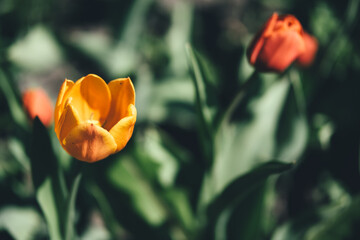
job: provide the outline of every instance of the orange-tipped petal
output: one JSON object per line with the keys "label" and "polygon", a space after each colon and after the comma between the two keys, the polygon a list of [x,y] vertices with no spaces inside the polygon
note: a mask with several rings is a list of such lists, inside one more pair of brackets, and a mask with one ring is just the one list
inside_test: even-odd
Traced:
{"label": "orange-tipped petal", "polygon": [[70,91],[66,98],[71,98],[71,102],[74,108],[78,111],[80,120],[85,121],[89,120],[98,121],[101,126],[106,119],[108,115],[110,108],[111,97],[109,88],[103,79],[98,76],[93,74],[90,74],[85,77],[77,81]]}
{"label": "orange-tipped petal", "polygon": [[79,119],[79,116],[77,110],[73,107],[71,103],[67,103],[64,110],[62,115],[61,115],[56,133],[61,144],[63,144],[64,139],[69,133],[72,129],[81,123]]}
{"label": "orange-tipped petal", "polygon": [[104,128],[108,130],[111,128],[128,114],[128,108],[130,104],[135,105],[135,90],[130,78],[121,78],[112,81],[108,84],[111,94],[111,105],[107,120],[105,124],[104,123]]}
{"label": "orange-tipped petal", "polygon": [[60,131],[56,129],[58,128],[58,122],[60,119],[61,115],[64,110],[64,106],[65,102],[64,99],[66,99],[66,96],[74,85],[74,82],[70,80],[65,79],[65,80],[62,85],[58,94],[57,100],[55,106],[55,113],[54,118],[55,128],[55,132]]}
{"label": "orange-tipped petal", "polygon": [[128,110],[127,117],[126,117],[122,119],[111,128],[110,133],[113,137],[114,138],[117,145],[116,151],[119,151],[123,149],[126,145],[130,138],[131,138],[136,120],[137,113],[136,109],[134,105],[130,104],[127,110]]}
{"label": "orange-tipped petal", "polygon": [[112,154],[116,151],[117,146],[111,134],[103,128],[92,123],[83,123],[73,128],[64,140],[64,149],[71,155],[79,160],[91,163],[101,160]]}

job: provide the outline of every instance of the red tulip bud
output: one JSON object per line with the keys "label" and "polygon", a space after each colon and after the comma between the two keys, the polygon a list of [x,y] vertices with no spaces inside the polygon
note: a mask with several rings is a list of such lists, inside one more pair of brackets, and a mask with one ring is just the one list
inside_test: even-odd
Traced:
{"label": "red tulip bud", "polygon": [[37,116],[45,126],[49,126],[52,122],[53,111],[53,107],[50,98],[42,88],[32,88],[34,89],[29,89],[24,92],[22,97],[24,109],[25,109],[30,119],[32,120]]}
{"label": "red tulip bud", "polygon": [[303,37],[303,30],[299,21],[292,15],[279,15],[275,12],[266,23],[260,32],[258,32],[247,51],[247,54],[250,64],[256,67],[260,71],[269,71],[282,72],[305,51],[305,45]]}

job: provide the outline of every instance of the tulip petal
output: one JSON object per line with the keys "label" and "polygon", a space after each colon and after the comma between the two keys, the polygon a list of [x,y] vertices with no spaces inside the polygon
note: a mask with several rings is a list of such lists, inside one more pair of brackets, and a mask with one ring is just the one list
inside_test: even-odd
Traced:
{"label": "tulip petal", "polygon": [[297,57],[305,51],[304,41],[299,33],[295,31],[288,31],[286,32],[282,32],[273,35],[265,40],[263,47],[260,52],[257,60],[259,67],[263,70],[271,70],[281,72],[285,70]]}
{"label": "tulip petal", "polygon": [[130,104],[135,105],[135,90],[130,78],[121,78],[112,81],[108,84],[111,94],[111,105],[107,120],[105,124],[104,123],[104,128],[108,130],[112,128],[115,124],[128,115],[128,108]]}
{"label": "tulip petal", "polygon": [[108,115],[110,108],[111,97],[109,89],[107,85],[103,79],[98,76],[93,74],[90,74],[85,77],[77,81],[66,98],[70,99],[73,106],[78,112],[81,121],[85,121],[90,120],[95,121],[99,121],[100,125],[104,123]]}
{"label": "tulip petal", "polygon": [[273,30],[274,27],[278,18],[278,14],[277,13],[273,13],[273,14],[264,25],[262,28],[262,30],[258,32],[252,41],[247,51],[247,53],[250,64],[254,65],[264,43],[264,38],[269,36],[272,34]]}
{"label": "tulip petal", "polygon": [[134,105],[130,104],[128,108],[128,112],[127,114],[128,116],[122,119],[111,128],[110,133],[113,137],[114,138],[117,145],[116,151],[119,151],[123,149],[126,145],[130,138],[131,138],[136,120],[137,113],[136,109]]}
{"label": "tulip petal", "polygon": [[61,116],[64,109],[64,99],[66,99],[66,96],[74,85],[74,82],[70,80],[65,79],[65,80],[62,85],[59,92],[56,104],[55,105],[55,114],[54,118],[55,128],[55,132],[59,131],[58,128],[58,121],[59,121]]}
{"label": "tulip petal", "polygon": [[68,135],[64,140],[64,147],[67,152],[71,155],[79,160],[89,162],[89,163],[98,161],[103,159],[112,154],[116,151],[116,144],[113,138],[110,133],[101,127],[95,124],[91,123],[84,123],[79,125],[72,129]]}
{"label": "tulip petal", "polygon": [[305,47],[305,51],[298,57],[297,61],[298,65],[302,66],[303,67],[307,67],[311,65],[315,58],[316,53],[318,48],[318,43],[316,38],[305,32],[304,33],[303,37],[304,39]]}
{"label": "tulip petal", "polygon": [[63,141],[63,140],[69,133],[73,128],[80,124],[79,115],[78,113],[70,103],[67,103],[65,108],[64,109],[63,113],[60,118],[59,123],[58,131],[56,132],[60,141],[61,145]]}

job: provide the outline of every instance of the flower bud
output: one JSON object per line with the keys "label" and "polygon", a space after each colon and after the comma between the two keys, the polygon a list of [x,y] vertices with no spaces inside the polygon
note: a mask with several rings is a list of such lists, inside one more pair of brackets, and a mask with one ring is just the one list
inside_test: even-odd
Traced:
{"label": "flower bud", "polygon": [[303,30],[299,21],[292,15],[280,15],[274,13],[265,24],[261,31],[257,33],[255,37],[252,41],[247,51],[247,56],[250,63],[252,65],[259,71],[267,71],[282,72],[305,51],[305,45],[303,37]]}
{"label": "flower bud", "polygon": [[31,120],[33,120],[37,115],[40,120],[45,126],[49,126],[52,122],[53,111],[53,107],[50,99],[46,92],[41,88],[31,88],[33,89],[29,89],[24,92],[22,97],[23,103],[24,108],[28,115]]}

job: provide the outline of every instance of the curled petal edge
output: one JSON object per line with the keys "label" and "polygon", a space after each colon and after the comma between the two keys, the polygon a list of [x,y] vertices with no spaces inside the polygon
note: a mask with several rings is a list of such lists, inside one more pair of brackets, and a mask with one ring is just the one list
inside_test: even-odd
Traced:
{"label": "curled petal edge", "polygon": [[125,147],[132,135],[137,115],[137,111],[134,105],[130,104],[128,108],[128,116],[122,119],[111,128],[109,132],[113,137],[117,145],[116,151],[120,151],[121,150]]}

